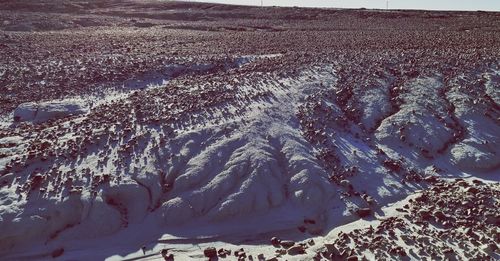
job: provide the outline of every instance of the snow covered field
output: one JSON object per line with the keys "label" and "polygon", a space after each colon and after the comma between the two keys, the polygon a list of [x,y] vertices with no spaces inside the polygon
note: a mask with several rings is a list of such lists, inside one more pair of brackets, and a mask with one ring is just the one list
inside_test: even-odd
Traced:
{"label": "snow covered field", "polygon": [[[159,61],[162,65],[121,80],[96,82],[94,88],[69,95],[47,94],[45,99],[26,101],[20,93],[5,96],[16,108],[0,115],[0,260],[42,260],[56,258],[63,260],[164,260],[160,252],[166,249],[178,260],[206,259],[204,249],[216,247],[220,258],[227,254],[221,248],[233,251],[243,248],[247,259],[280,258],[291,260],[329,259],[333,253],[339,260],[354,256],[372,259],[406,257],[413,260],[445,254],[461,259],[498,258],[498,239],[490,235],[498,223],[500,167],[500,74],[498,49],[483,48],[484,53],[465,44],[457,55],[450,46],[445,52],[413,50],[362,51],[345,48],[326,54],[320,53],[313,44],[309,53],[289,46],[284,37],[282,49],[266,53],[245,50],[244,54],[182,57],[181,62]],[[485,228],[475,227],[476,233],[484,235],[475,243],[464,237],[462,243],[473,250],[461,251],[461,245],[446,243],[433,253],[404,239],[423,230],[412,219],[419,217],[426,221],[429,214],[437,219],[430,230],[462,231],[460,220],[474,219],[470,213],[447,213],[454,209],[447,206],[442,214],[420,212],[425,206],[434,209],[432,200],[414,204],[424,194],[439,199],[439,195],[457,199],[478,200],[490,217]],[[383,253],[369,250],[356,239],[348,245],[340,232],[361,238],[359,231],[379,226],[395,229],[404,221],[408,229],[389,236],[397,246]],[[499,39],[499,32],[485,33],[484,39]],[[318,29],[318,38],[331,39]],[[274,237],[283,240],[277,245],[269,240]],[[237,37],[252,37],[238,31]],[[433,43],[419,38],[423,45]],[[187,29],[189,40],[194,32]]]}

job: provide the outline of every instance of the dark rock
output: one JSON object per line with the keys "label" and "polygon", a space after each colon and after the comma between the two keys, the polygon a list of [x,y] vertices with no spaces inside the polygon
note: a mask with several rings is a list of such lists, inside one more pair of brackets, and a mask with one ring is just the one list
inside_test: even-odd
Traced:
{"label": "dark rock", "polygon": [[484,183],[482,181],[475,179],[472,181],[475,185],[481,185]]}
{"label": "dark rock", "polygon": [[438,181],[438,178],[435,176],[428,176],[424,178],[424,182],[425,181],[429,183],[434,183]]}
{"label": "dark rock", "polygon": [[496,244],[495,243],[492,243],[485,245],[480,248],[486,253],[490,255],[492,255],[499,250],[498,249],[498,248]]}
{"label": "dark rock", "polygon": [[358,257],[354,255],[355,256],[350,256],[345,260],[350,261],[358,261]]}
{"label": "dark rock", "polygon": [[164,256],[165,261],[174,261],[174,255],[170,253],[171,254],[167,254],[166,256]]}
{"label": "dark rock", "polygon": [[245,252],[243,248],[239,248],[241,249],[235,251],[234,254],[236,257],[246,256]]}
{"label": "dark rock", "polygon": [[476,188],[474,187],[470,187],[465,190],[467,193],[475,194],[479,192],[480,191]]}
{"label": "dark rock", "polygon": [[486,223],[489,224],[496,224],[494,225],[500,226],[500,215],[496,215],[491,213],[492,214],[487,214],[486,217]]}
{"label": "dark rock", "polygon": [[293,241],[288,240],[284,240],[280,242],[280,244],[283,248],[287,249],[295,245],[295,242]]}
{"label": "dark rock", "polygon": [[357,215],[361,218],[364,218],[370,216],[371,212],[371,209],[369,208],[359,208],[361,209],[356,210]]}
{"label": "dark rock", "polygon": [[399,247],[395,247],[390,250],[389,253],[393,255],[396,255],[404,257],[407,256],[407,255],[404,249],[403,248],[398,246]]}
{"label": "dark rock", "polygon": [[441,211],[435,211],[433,214],[435,218],[437,218],[439,220],[446,220],[447,218],[447,216]]}
{"label": "dark rock", "polygon": [[316,221],[311,219],[304,219],[304,223],[307,224],[316,224]]}
{"label": "dark rock", "polygon": [[64,248],[60,248],[53,250],[51,253],[51,257],[54,258],[61,256],[64,252]]}
{"label": "dark rock", "polygon": [[271,240],[271,244],[274,246],[279,246],[280,242],[282,241],[276,237],[272,237]]}
{"label": "dark rock", "polygon": [[324,244],[325,248],[326,248],[328,253],[337,255],[339,254],[339,250],[336,248],[334,244]]}
{"label": "dark rock", "polygon": [[423,194],[420,196],[415,198],[415,201],[420,202],[427,202],[428,198],[428,196],[424,194]]}
{"label": "dark rock", "polygon": [[299,245],[295,245],[295,246],[290,247],[287,252],[290,255],[296,255],[305,254],[305,250],[303,246]]}
{"label": "dark rock", "polygon": [[209,247],[205,249],[204,252],[205,257],[212,258],[217,257],[217,252],[216,248],[212,247]]}
{"label": "dark rock", "polygon": [[217,251],[219,257],[223,257],[223,258],[230,254],[229,251],[226,250],[222,248]]}

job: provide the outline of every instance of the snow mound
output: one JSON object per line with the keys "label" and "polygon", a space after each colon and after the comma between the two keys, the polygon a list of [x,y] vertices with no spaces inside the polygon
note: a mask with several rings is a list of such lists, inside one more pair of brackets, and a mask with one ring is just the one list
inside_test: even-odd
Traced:
{"label": "snow mound", "polygon": [[444,147],[453,134],[452,130],[446,126],[447,115],[447,111],[444,106],[445,102],[438,94],[439,89],[442,88],[442,80],[438,77],[427,77],[416,79],[407,83],[401,90],[400,97],[405,101],[399,111],[389,117],[385,118],[377,130],[375,135],[381,144],[395,148],[402,147],[407,145],[415,149],[429,153],[434,153]]}
{"label": "snow mound", "polygon": [[447,96],[450,101],[454,104],[456,114],[459,120],[460,124],[466,128],[466,138],[462,141],[452,146],[449,155],[452,162],[461,170],[465,172],[486,171],[494,171],[500,167],[500,139],[498,135],[500,132],[497,115],[499,96],[498,87],[496,88],[499,75],[498,71],[484,73],[461,75],[451,82],[452,87]]}
{"label": "snow mound", "polygon": [[460,168],[464,171],[473,171],[477,170],[484,171],[490,171],[500,167],[500,156],[493,148],[489,148],[489,146],[483,144],[473,143],[461,143],[454,146],[451,150],[451,158],[454,163]]}
{"label": "snow mound", "polygon": [[70,116],[78,115],[83,114],[87,112],[86,108],[82,102],[78,100],[64,100],[62,101],[58,101],[42,102],[38,103],[32,102],[20,104],[14,111],[14,120],[16,121],[31,122],[38,123],[47,121],[55,119],[64,118]]}

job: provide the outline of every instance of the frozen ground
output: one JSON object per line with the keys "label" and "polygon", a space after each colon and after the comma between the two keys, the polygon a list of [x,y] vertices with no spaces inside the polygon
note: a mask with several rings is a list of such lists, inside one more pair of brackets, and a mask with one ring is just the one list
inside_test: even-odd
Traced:
{"label": "frozen ground", "polygon": [[[3,95],[0,134],[0,260],[32,260],[57,258],[63,260],[163,260],[160,251],[166,249],[178,260],[205,259],[203,252],[208,246],[234,250],[242,248],[257,261],[259,255],[289,260],[325,259],[364,256],[369,259],[400,258],[403,250],[409,259],[433,258],[452,249],[459,259],[498,259],[497,244],[490,235],[498,221],[498,189],[500,162],[500,132],[498,31],[482,27],[499,21],[494,14],[469,14],[464,18],[447,13],[406,13],[387,13],[352,11],[337,14],[357,23],[366,18],[380,22],[398,20],[386,28],[374,22],[366,22],[375,30],[355,31],[334,29],[336,46],[326,26],[314,19],[323,19],[335,27],[344,23],[321,18],[322,11],[304,10],[309,16],[294,17],[294,9],[271,9],[289,20],[285,24],[272,20],[271,25],[288,31],[247,32],[259,11],[240,23],[241,30],[218,31],[231,11],[216,11],[225,6],[214,6],[208,14],[223,19],[206,25],[191,21],[172,31],[161,18],[150,18],[152,29],[130,28],[128,24],[113,25],[120,29],[94,27],[96,32],[84,30],[9,34],[7,44],[21,40],[33,45],[39,44],[37,37],[69,37],[68,49],[87,36],[95,40],[96,50],[110,42],[113,48],[127,38],[126,55],[101,54],[97,50],[73,51],[83,60],[76,63],[58,51],[36,59],[22,52],[4,66],[2,82],[10,92]],[[481,239],[460,238],[471,251],[458,251],[463,246],[442,238],[436,251],[402,239],[426,231],[416,221],[417,217],[433,226],[424,242],[436,239],[436,230],[459,234],[470,225]],[[371,234],[369,226],[396,229],[402,221],[409,229],[363,240],[388,240],[392,248],[381,251],[365,250],[359,230]],[[439,196],[451,199],[437,215],[432,200],[417,200],[423,193],[439,202]],[[271,245],[272,237],[296,242],[290,249]],[[462,18],[479,27],[474,34],[461,30]],[[445,31],[423,22],[439,14]],[[410,26],[425,25],[425,31],[400,30],[401,20]],[[177,45],[156,49],[159,44],[178,34]],[[161,52],[174,49],[186,56],[166,59]],[[440,33],[449,33],[449,43],[433,46]],[[364,41],[373,49],[361,51],[347,44]],[[466,211],[474,200],[480,205],[477,217]],[[447,205],[463,198],[469,201],[454,208]],[[117,10],[106,9],[106,19],[125,19],[121,16],[107,17]],[[411,36],[422,46],[400,41]],[[487,213],[487,227],[478,226]],[[354,238],[349,244],[340,231]],[[30,90],[34,95],[30,99],[22,90]],[[202,32],[205,25],[217,31]],[[248,42],[264,45],[259,50]],[[7,18],[16,13],[11,11],[3,13]],[[239,51],[220,49],[227,45]],[[467,217],[478,221],[467,225]],[[51,49],[56,41],[45,42]],[[328,249],[333,243],[338,250]]]}

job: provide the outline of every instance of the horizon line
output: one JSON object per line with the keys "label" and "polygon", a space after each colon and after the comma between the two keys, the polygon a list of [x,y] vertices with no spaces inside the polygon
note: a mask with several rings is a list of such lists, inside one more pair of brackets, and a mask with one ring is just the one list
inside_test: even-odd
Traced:
{"label": "horizon line", "polygon": [[367,10],[390,11],[427,11],[450,12],[484,12],[499,13],[500,10],[476,9],[435,9],[413,8],[383,8],[365,7],[359,6],[361,7],[345,7],[323,6],[310,6],[288,5],[268,5],[264,4],[263,6],[255,4],[233,3],[222,3],[218,1],[200,0],[178,0],[181,2],[191,2],[204,3],[215,4],[236,6],[259,7],[281,7],[296,8],[319,9],[331,9],[354,10]]}

